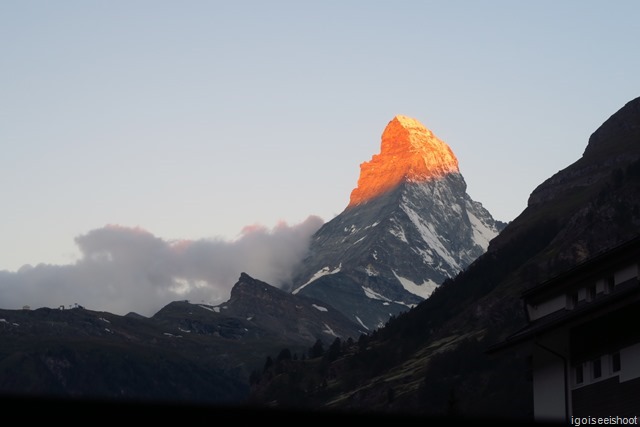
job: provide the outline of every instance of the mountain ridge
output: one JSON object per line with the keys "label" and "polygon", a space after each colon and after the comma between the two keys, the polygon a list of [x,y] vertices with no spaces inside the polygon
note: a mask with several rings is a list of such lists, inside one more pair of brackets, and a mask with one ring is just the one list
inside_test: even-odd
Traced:
{"label": "mountain ridge", "polygon": [[169,303],[149,318],[132,313],[123,316],[90,310],[80,307],[65,310],[48,308],[13,310],[0,309],[0,395],[52,398],[99,399],[108,402],[132,402],[199,404],[236,404],[247,399],[249,391],[248,383],[251,372],[261,369],[265,355],[286,347],[293,353],[305,353],[318,339],[327,343],[337,338],[357,338],[361,329],[330,306],[311,299],[290,294],[242,273],[234,286],[230,300],[216,306],[182,300]]}

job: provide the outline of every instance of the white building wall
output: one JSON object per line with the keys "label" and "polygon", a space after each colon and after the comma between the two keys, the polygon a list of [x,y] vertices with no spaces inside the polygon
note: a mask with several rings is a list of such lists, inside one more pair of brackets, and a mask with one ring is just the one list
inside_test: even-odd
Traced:
{"label": "white building wall", "polygon": [[559,295],[549,300],[534,306],[529,305],[528,308],[530,320],[533,321],[552,313],[565,308],[566,304],[566,299],[565,295]]}
{"label": "white building wall", "polygon": [[631,279],[638,277],[638,264],[633,264],[623,269],[616,271],[614,276],[616,285]]}
{"label": "white building wall", "polygon": [[583,301],[587,300],[587,292],[586,288],[583,287],[578,289],[578,299],[579,301]]}
{"label": "white building wall", "polygon": [[621,367],[619,380],[622,382],[638,378],[640,377],[640,343],[621,349],[620,354],[620,363]]}
{"label": "white building wall", "polygon": [[533,375],[534,413],[536,421],[543,422],[561,422],[566,421],[565,400],[566,396],[564,364],[563,360],[557,356],[541,349],[535,349],[533,356]]}

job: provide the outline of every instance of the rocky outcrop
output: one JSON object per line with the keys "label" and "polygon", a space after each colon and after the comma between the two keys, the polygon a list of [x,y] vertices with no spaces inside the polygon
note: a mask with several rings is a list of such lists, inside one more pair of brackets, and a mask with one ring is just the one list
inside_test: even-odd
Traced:
{"label": "rocky outcrop", "polygon": [[569,266],[593,256],[600,248],[614,246],[627,238],[640,223],[640,202],[637,197],[640,179],[638,173],[640,158],[640,97],[628,103],[605,121],[591,136],[582,157],[538,186],[530,195],[527,208],[492,244],[496,249],[526,230],[525,224],[530,225],[543,219],[548,223],[563,224],[553,242],[555,256],[538,268],[547,275],[552,275]]}
{"label": "rocky outcrop", "polygon": [[301,296],[290,294],[254,278],[243,272],[238,281],[232,289],[230,299],[215,309],[225,315],[247,320],[263,329],[281,335],[280,339],[284,339],[293,343],[310,345],[319,339],[327,343],[333,341],[336,337],[357,339],[364,330],[354,322],[349,320],[340,312],[327,303]]}
{"label": "rocky outcrop", "polygon": [[545,181],[532,192],[528,202],[528,206],[533,206],[568,197],[574,196],[583,189],[597,185],[608,180],[611,171],[617,168],[622,169],[632,162],[640,158],[640,104],[640,98],[636,98],[628,103],[607,120],[592,134],[582,157],[574,163]]}
{"label": "rocky outcrop", "polygon": [[585,150],[583,157],[594,158],[601,155],[608,157],[621,157],[618,155],[611,156],[613,153],[629,155],[629,148],[633,152],[639,153],[640,145],[638,142],[640,139],[640,97],[629,102],[614,114],[599,127],[590,137],[587,148]]}

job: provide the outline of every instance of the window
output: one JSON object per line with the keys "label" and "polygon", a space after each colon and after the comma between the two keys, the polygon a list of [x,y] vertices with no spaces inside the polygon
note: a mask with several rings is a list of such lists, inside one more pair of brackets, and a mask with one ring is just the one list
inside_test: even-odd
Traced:
{"label": "window", "polygon": [[611,368],[613,373],[619,372],[621,368],[621,363],[620,354],[621,353],[617,352],[611,355]]}
{"label": "window", "polygon": [[583,366],[582,364],[578,364],[575,368],[575,380],[576,384],[582,384],[584,381],[584,377]]}
{"label": "window", "polygon": [[605,293],[608,294],[612,292],[613,292],[614,288],[615,281],[614,280],[614,276],[608,276],[605,281]]}
{"label": "window", "polygon": [[610,378],[618,375],[621,369],[621,363],[620,352],[616,352],[614,353],[604,354],[599,357],[573,365],[573,387],[577,388],[586,385],[599,381],[605,378]]}
{"label": "window", "polygon": [[567,297],[567,309],[573,309],[577,306],[578,302],[578,292],[573,292],[575,293],[568,294]]}
{"label": "window", "polygon": [[589,301],[593,301],[596,297],[596,287],[597,286],[593,285],[587,288],[587,300]]}
{"label": "window", "polygon": [[592,367],[593,379],[597,379],[601,377],[602,375],[601,359],[599,358],[592,361]]}

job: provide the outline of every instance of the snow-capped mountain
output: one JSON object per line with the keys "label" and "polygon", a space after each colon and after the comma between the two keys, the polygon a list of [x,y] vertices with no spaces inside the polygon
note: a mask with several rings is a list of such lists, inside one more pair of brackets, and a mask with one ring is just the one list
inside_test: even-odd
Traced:
{"label": "snow-capped mountain", "polygon": [[406,310],[428,297],[446,279],[454,276],[487,250],[489,242],[506,225],[493,219],[490,213],[466,194],[466,184],[458,168],[458,162],[451,149],[418,121],[404,116],[396,116],[388,125],[383,133],[380,153],[361,165],[361,172],[357,187],[352,192],[348,207],[314,234],[308,255],[294,277],[292,292],[316,298],[333,306],[370,331],[381,326],[393,315]]}

